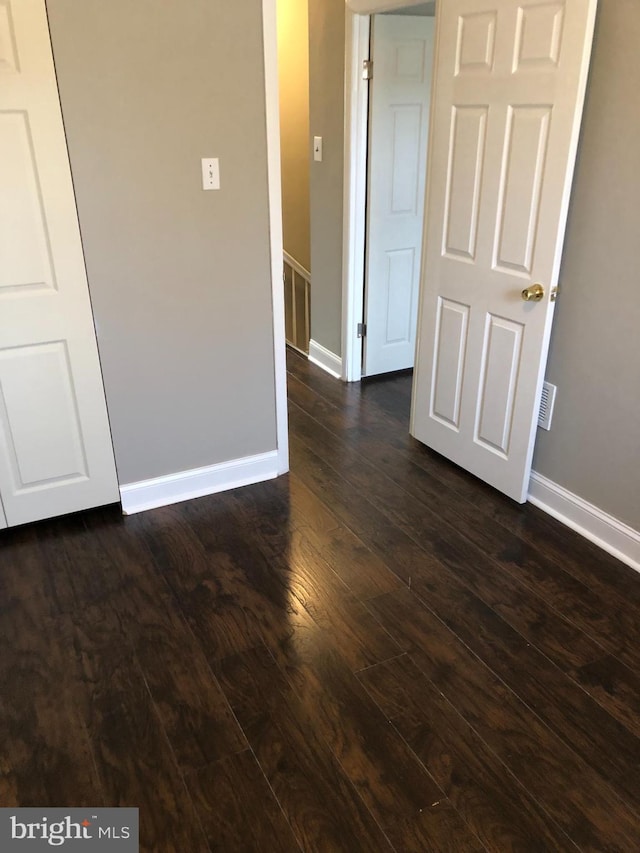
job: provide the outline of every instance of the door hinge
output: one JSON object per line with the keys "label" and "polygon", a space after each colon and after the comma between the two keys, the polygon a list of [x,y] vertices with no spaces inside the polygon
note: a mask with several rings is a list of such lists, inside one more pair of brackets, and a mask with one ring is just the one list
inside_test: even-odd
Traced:
{"label": "door hinge", "polygon": [[367,328],[365,323],[358,323],[357,326],[357,336],[358,338],[362,338],[366,337],[366,334]]}
{"label": "door hinge", "polygon": [[363,60],[363,72],[362,76],[364,80],[369,80],[373,79],[373,69],[374,65],[373,60]]}

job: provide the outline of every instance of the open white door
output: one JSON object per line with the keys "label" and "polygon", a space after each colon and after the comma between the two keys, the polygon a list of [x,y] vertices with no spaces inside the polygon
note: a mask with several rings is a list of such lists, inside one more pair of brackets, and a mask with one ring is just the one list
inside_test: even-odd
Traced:
{"label": "open white door", "polygon": [[434,97],[426,214],[426,242],[411,429],[415,437],[518,501],[526,499],[560,263],[592,41],[597,0],[445,0],[438,5]]}
{"label": "open white door", "polygon": [[119,495],[73,191],[48,30],[45,0],[3,0],[0,6],[0,492],[8,526],[118,501]]}
{"label": "open white door", "polygon": [[367,209],[367,242],[365,308],[364,375],[368,376],[413,367],[414,363],[424,215],[424,204],[434,31],[433,17],[379,15],[374,17],[372,43],[373,73],[370,106],[369,139],[369,193]]}

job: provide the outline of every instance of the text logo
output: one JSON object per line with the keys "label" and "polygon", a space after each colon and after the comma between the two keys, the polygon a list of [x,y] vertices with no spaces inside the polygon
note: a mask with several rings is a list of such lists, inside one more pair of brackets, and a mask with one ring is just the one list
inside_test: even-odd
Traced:
{"label": "text logo", "polygon": [[39,809],[35,808],[13,809],[0,809],[0,851],[8,853],[20,852],[25,853],[57,849],[88,853],[95,850],[101,853],[138,853],[139,848],[138,809],[130,808],[82,809]]}

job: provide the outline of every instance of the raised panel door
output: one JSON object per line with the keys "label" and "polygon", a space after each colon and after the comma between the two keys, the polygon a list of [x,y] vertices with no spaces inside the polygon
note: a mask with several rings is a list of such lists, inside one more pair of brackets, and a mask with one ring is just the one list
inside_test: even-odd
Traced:
{"label": "raised panel door", "polygon": [[6,524],[10,526],[117,501],[119,494],[71,177],[52,56],[44,0],[1,0],[0,5],[0,271],[0,491]]}
{"label": "raised panel door", "polygon": [[372,82],[369,139],[369,182],[365,302],[367,333],[364,344],[364,374],[368,376],[412,367],[414,362],[421,259],[434,24],[432,17],[379,15],[374,18],[373,43],[374,76]]}
{"label": "raised panel door", "polygon": [[[412,435],[517,500],[526,499],[559,270],[595,19],[596,0],[447,0],[438,5],[434,87],[421,304],[411,426]],[[541,283],[545,296],[540,302],[522,301],[522,290]]]}

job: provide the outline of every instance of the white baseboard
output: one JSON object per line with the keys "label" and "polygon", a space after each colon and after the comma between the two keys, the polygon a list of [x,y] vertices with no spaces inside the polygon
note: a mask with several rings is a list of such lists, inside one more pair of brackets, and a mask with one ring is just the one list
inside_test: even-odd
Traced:
{"label": "white baseboard", "polygon": [[532,472],[529,490],[529,502],[543,510],[634,569],[640,571],[640,532],[627,525],[559,485],[536,472]]}
{"label": "white baseboard", "polygon": [[271,451],[266,453],[168,475],[122,486],[120,490],[123,513],[129,515],[144,511],[275,478],[279,474],[280,463],[278,451]]}
{"label": "white baseboard", "polygon": [[312,339],[309,343],[309,352],[308,357],[310,361],[320,367],[333,376],[337,378],[342,378],[342,359],[329,350]]}

